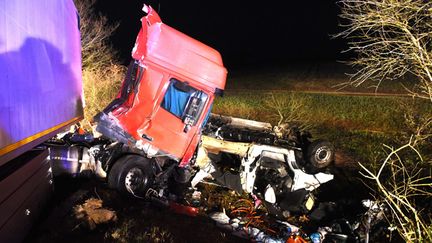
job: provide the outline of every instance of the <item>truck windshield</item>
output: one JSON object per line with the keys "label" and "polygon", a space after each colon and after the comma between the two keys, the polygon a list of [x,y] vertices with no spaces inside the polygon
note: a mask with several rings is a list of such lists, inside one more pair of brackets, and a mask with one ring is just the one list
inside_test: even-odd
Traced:
{"label": "truck windshield", "polygon": [[179,81],[175,79],[171,79],[171,82],[166,92],[163,100],[161,106],[163,108],[171,113],[181,119],[185,111],[187,104],[191,97],[196,97],[200,98],[202,107],[204,105],[207,99],[207,95],[201,91],[194,88],[183,82]]}

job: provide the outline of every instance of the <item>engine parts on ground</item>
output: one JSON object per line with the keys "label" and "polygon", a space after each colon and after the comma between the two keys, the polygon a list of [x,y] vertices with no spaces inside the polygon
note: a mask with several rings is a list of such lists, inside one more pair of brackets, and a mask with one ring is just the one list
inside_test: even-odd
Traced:
{"label": "engine parts on ground", "polygon": [[[327,240],[324,242],[339,242],[343,243],[348,242],[362,242],[366,243],[387,240],[392,230],[384,224],[385,214],[387,210],[385,204],[368,199],[364,199],[361,203],[364,209],[363,212],[358,215],[354,219],[348,220],[344,218],[337,218],[332,220],[325,226],[318,227],[317,232],[320,236],[322,240]],[[329,210],[328,207],[333,208],[337,207],[337,203],[331,202],[320,203],[322,204],[314,211],[319,211],[324,214],[331,214],[332,209]],[[318,219],[322,221],[323,217]],[[310,215],[317,213],[314,212]]]}

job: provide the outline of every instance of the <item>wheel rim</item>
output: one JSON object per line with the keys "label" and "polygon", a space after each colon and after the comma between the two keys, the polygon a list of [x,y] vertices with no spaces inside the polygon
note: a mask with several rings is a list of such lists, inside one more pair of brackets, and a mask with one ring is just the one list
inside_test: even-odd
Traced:
{"label": "wheel rim", "polygon": [[330,159],[331,153],[331,152],[328,147],[319,147],[315,153],[315,160],[319,163],[325,163]]}
{"label": "wheel rim", "polygon": [[127,191],[135,195],[136,194],[143,190],[148,181],[148,179],[144,172],[139,168],[135,167],[130,169],[126,175],[125,180],[125,187]]}

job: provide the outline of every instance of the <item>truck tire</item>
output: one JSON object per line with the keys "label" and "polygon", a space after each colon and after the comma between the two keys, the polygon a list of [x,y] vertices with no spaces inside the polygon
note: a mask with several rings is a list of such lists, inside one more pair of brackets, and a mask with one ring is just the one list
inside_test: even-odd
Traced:
{"label": "truck tire", "polygon": [[126,195],[129,195],[141,198],[145,197],[146,192],[153,183],[154,177],[153,168],[150,160],[146,158],[139,155],[130,154],[122,157],[117,160],[112,167],[109,173],[108,178],[108,184],[110,188],[116,189],[120,192]]}
{"label": "truck tire", "polygon": [[313,142],[307,147],[306,152],[306,156],[307,168],[313,172],[316,172],[322,170],[327,167],[333,162],[335,153],[334,150],[335,150],[333,145],[329,142],[324,140],[318,140]]}

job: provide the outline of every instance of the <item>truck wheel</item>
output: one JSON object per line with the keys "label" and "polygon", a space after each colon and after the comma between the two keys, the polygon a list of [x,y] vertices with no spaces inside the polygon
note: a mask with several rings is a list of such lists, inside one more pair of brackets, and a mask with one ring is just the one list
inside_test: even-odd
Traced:
{"label": "truck wheel", "polygon": [[307,167],[313,171],[314,172],[319,171],[330,165],[331,163],[334,159],[334,147],[330,142],[323,140],[318,140],[313,142],[307,147],[306,152]]}
{"label": "truck wheel", "polygon": [[127,155],[117,160],[110,171],[108,177],[108,184],[110,188],[116,189],[120,192],[127,195],[132,195],[136,197],[144,197],[147,191],[153,182],[154,178],[154,174],[152,168],[150,160],[141,156],[137,155]]}

